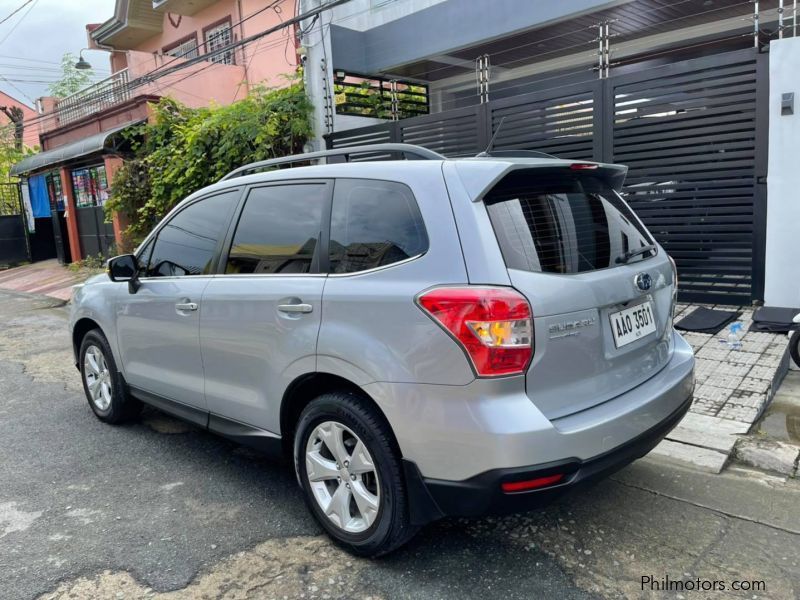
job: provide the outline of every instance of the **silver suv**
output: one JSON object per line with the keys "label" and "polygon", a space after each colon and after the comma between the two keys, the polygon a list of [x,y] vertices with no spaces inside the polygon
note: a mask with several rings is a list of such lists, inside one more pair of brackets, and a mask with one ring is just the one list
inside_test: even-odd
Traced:
{"label": "silver suv", "polygon": [[[248,165],[185,199],[152,231],[135,253],[110,259],[107,272],[75,290],[70,321],[76,361],[90,406],[99,419],[114,424],[135,416],[143,402],[241,443],[290,456],[312,514],[335,540],[358,555],[376,556],[400,546],[423,525],[441,517],[527,510],[609,473],[648,453],[680,420],[692,403],[693,350],[672,328],[677,280],[675,266],[619,195],[626,167],[558,159],[534,153],[447,159],[425,148],[396,144],[327,151]],[[323,159],[327,164],[292,166]]]}

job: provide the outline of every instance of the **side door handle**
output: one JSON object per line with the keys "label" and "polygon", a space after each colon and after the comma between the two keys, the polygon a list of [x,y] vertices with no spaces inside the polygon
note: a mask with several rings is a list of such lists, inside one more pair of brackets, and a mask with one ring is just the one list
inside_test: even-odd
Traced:
{"label": "side door handle", "polygon": [[175,308],[179,311],[196,311],[198,308],[198,304],[194,302],[187,302],[183,303],[176,303]]}
{"label": "side door handle", "polygon": [[277,309],[282,312],[289,313],[311,313],[313,310],[312,304],[300,303],[297,304],[281,304],[277,306]]}

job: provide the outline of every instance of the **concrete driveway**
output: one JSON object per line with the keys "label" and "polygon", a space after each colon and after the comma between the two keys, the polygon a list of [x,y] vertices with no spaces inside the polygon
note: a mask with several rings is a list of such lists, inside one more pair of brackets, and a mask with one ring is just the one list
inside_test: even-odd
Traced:
{"label": "concrete driveway", "polygon": [[[664,598],[795,598],[800,596],[800,486],[797,481],[734,469],[721,475],[702,474],[661,462],[642,460],[582,495],[568,498],[540,513],[475,520],[449,520],[429,526],[407,546],[388,557],[375,561],[355,559],[331,545],[306,511],[291,472],[247,450],[150,410],[135,424],[112,428],[97,421],[86,404],[70,352],[65,309],[52,299],[0,292],[0,598],[215,598]],[[684,580],[684,592],[655,592],[641,580],[648,575],[656,582]],[[685,586],[699,580],[727,583],[725,592],[685,591]],[[746,591],[731,591],[733,580],[763,582]]]}

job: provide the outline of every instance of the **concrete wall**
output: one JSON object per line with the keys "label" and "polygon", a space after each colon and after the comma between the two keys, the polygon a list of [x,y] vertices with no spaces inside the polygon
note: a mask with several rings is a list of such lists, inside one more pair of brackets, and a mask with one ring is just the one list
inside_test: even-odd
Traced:
{"label": "concrete wall", "polygon": [[[769,306],[800,307],[800,168],[800,72],[800,37],[775,41],[770,44],[769,60],[770,70],[768,190],[765,280],[765,304]],[[781,95],[793,91],[795,95],[793,115],[781,115]]]}
{"label": "concrete wall", "polygon": [[[208,63],[203,61],[156,80],[135,90],[135,95],[169,96],[191,107],[207,106],[212,103],[226,105],[247,95],[244,66],[238,64],[234,65],[218,64],[208,68]],[[128,68],[130,81],[140,77],[167,63],[172,67],[186,61],[182,59],[174,59],[170,56],[157,55],[144,52],[128,51]]]}

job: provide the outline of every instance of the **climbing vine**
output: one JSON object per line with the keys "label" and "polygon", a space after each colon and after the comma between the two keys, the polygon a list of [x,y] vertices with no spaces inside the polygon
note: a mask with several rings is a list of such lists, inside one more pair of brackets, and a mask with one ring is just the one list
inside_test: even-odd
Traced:
{"label": "climbing vine", "polygon": [[133,155],[116,174],[112,183],[112,195],[106,205],[108,216],[115,210],[127,214],[130,219],[128,238],[134,242],[141,240],[158,220],[189,194],[218,180],[234,168],[250,162],[302,152],[303,146],[312,133],[310,118],[311,106],[300,83],[295,83],[282,89],[253,89],[247,98],[227,106],[189,108],[172,99],[164,98],[154,106],[154,117],[151,122],[128,130],[127,136],[131,140]]}

